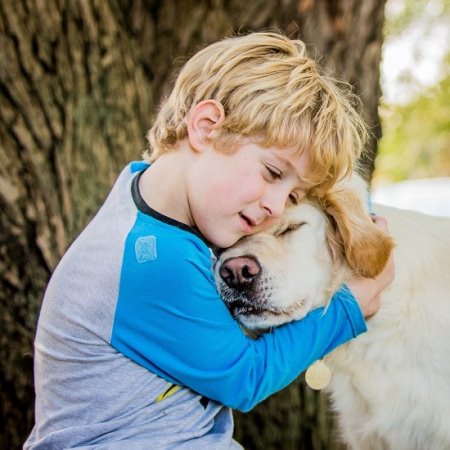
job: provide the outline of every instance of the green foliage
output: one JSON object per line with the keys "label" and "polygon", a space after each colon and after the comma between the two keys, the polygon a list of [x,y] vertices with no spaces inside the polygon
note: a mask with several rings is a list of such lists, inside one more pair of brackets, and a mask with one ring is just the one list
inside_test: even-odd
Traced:
{"label": "green foliage", "polygon": [[385,36],[397,35],[401,33],[419,18],[423,20],[427,18],[432,20],[436,17],[449,14],[450,12],[450,0],[389,0],[389,1],[386,7],[386,18],[384,28]]}
{"label": "green foliage", "polygon": [[[387,183],[416,178],[450,176],[450,47],[442,41],[447,57],[440,63],[441,81],[422,92],[407,104],[383,104],[379,110],[382,123],[383,136],[379,143],[376,167],[373,179],[375,184]],[[384,32],[386,40],[399,37],[413,30],[421,32],[421,38],[417,42],[413,54],[415,62],[418,66],[426,56],[420,43],[429,39],[436,27],[441,27],[450,19],[450,0],[388,0],[386,7],[386,16]],[[420,93],[422,84],[416,80],[412,67],[403,72],[398,80],[403,88]]]}
{"label": "green foliage", "polygon": [[380,142],[374,179],[375,183],[386,181],[393,182],[406,179],[430,177],[450,176],[450,76],[447,76],[439,83],[423,93],[420,97],[406,105],[386,105],[381,108],[381,113],[383,129],[383,137]]}

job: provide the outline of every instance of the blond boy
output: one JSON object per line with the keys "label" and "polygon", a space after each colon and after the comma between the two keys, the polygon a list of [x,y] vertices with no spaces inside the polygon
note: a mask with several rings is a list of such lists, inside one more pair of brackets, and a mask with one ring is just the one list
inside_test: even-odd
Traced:
{"label": "blond boy", "polygon": [[182,69],[170,96],[163,105],[149,135],[150,147],[149,162],[132,162],[122,172],[100,211],[64,255],[49,283],[42,306],[35,345],[36,423],[24,449],[221,449],[242,448],[232,438],[231,407],[245,411],[294,380],[310,363],[366,330],[364,317],[378,311],[380,291],[393,279],[392,264],[377,280],[356,280],[333,296],[327,311],[315,310],[302,320],[281,327],[255,340],[246,337],[217,294],[211,269],[213,258],[211,249],[228,247],[244,236],[266,229],[276,221],[290,202],[297,203],[308,189],[325,189],[350,172],[364,144],[365,128],[356,110],[334,82],[320,74],[314,62],[307,57],[303,44],[274,33],[255,33],[218,42],[195,54]]}

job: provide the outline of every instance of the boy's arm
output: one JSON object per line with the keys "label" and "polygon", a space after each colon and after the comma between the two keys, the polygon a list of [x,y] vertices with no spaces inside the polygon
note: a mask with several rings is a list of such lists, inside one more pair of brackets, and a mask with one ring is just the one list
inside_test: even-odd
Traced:
{"label": "boy's arm", "polygon": [[[365,322],[359,307],[349,289],[344,289],[334,296],[326,311],[322,308],[314,310],[303,319],[280,327],[256,340],[247,337],[230,314],[216,291],[210,268],[210,261],[193,261],[175,262],[172,257],[171,266],[154,274],[144,265],[128,268],[132,276],[123,275],[112,335],[111,343],[116,349],[136,362],[169,381],[186,386],[199,393],[232,408],[247,411],[264,399],[288,385],[313,362],[340,345],[366,330]],[[137,287],[136,280],[147,280]],[[139,269],[145,273],[136,273]]]}

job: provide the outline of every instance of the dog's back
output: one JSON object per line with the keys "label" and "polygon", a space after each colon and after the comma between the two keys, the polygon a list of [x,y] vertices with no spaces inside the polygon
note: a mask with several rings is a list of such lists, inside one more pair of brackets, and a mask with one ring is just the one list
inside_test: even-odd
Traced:
{"label": "dog's back", "polygon": [[374,204],[374,212],[387,218],[390,231],[396,242],[395,254],[396,278],[392,285],[383,293],[381,310],[368,323],[369,332],[332,353],[327,359],[333,371],[333,380],[330,387],[335,408],[338,412],[344,439],[354,450],[450,450],[450,225],[450,219],[434,217]]}

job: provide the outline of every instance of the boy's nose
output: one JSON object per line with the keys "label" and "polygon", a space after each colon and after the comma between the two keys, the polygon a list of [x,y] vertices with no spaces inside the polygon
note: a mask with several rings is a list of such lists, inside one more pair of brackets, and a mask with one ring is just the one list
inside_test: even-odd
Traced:
{"label": "boy's nose", "polygon": [[287,194],[282,191],[273,191],[267,193],[264,197],[262,201],[262,207],[267,213],[269,218],[277,218],[281,217],[284,212],[288,197],[289,194]]}

